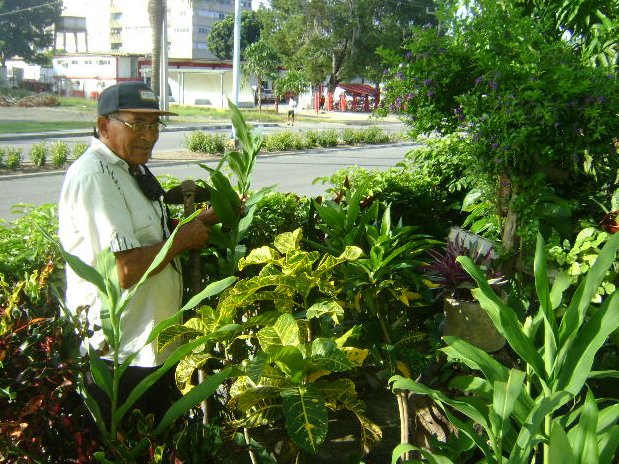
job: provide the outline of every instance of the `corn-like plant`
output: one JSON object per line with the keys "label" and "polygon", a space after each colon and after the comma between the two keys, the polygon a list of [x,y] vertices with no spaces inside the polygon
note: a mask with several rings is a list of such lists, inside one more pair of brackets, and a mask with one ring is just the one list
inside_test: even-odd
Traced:
{"label": "corn-like plant", "polygon": [[[124,362],[119,362],[118,351],[122,329],[121,316],[134,294],[144,283],[152,271],[163,262],[180,227],[197,216],[197,212],[182,221],[164,245],[140,280],[131,290],[124,292],[119,284],[114,255],[108,248],[98,255],[96,269],[85,263],[75,256],[61,249],[61,253],[69,266],[81,277],[97,287],[102,302],[101,313],[102,328],[106,341],[114,351],[112,376],[94,347],[89,346],[89,364],[95,384],[111,399],[111,415],[109,429],[95,400],[83,386],[80,391],[103,437],[124,462],[133,462],[144,450],[149,442],[145,439],[141,440],[133,449],[129,449],[118,436],[122,420],[132,407],[151,386],[180,360],[211,339],[218,336],[217,331],[199,338],[176,349],[161,367],[141,381],[130,393],[124,403],[118,404],[120,380],[124,372],[139,352],[132,353]],[[152,436],[156,437],[166,432],[175,421],[201,401],[209,397],[222,382],[231,375],[232,370],[226,369],[210,376],[192,391],[175,402],[164,415],[153,431]],[[152,331],[146,344],[152,343],[163,330],[176,322],[180,314],[195,307],[204,299],[219,293],[234,282],[235,278],[231,277],[210,284],[192,298],[172,317],[159,323]],[[53,241],[52,237],[48,236],[49,241]]]}
{"label": "corn-like plant", "polygon": [[[521,464],[529,463],[540,446],[544,463],[610,464],[615,461],[619,438],[619,403],[615,400],[596,399],[586,384],[589,379],[619,376],[619,371],[592,371],[594,358],[611,333],[619,328],[619,292],[615,291],[598,306],[591,303],[607,271],[615,260],[619,243],[619,233],[609,239],[583,281],[577,288],[570,301],[563,301],[563,294],[570,285],[570,276],[560,272],[549,289],[542,236],[538,234],[534,270],[539,310],[535,316],[527,318],[523,324],[518,320],[516,311],[510,307],[494,292],[483,274],[468,257],[458,257],[459,261],[480,286],[473,293],[520,360],[522,368],[508,368],[481,350],[455,337],[443,337],[448,345],[443,351],[453,360],[479,372],[481,376],[461,376],[452,381],[451,387],[462,391],[464,396],[453,398],[410,379],[395,375],[390,381],[394,390],[409,390],[414,393],[431,397],[461,432],[456,441],[466,448],[477,447],[485,457],[479,462]],[[401,455],[411,450],[417,450],[430,462],[453,463],[448,457],[407,444],[401,444],[393,452],[392,463],[396,463]]]}

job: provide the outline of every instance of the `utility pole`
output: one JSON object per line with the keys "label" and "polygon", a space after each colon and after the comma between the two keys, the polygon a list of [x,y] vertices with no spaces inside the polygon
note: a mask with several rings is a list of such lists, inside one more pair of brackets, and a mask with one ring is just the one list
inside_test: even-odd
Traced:
{"label": "utility pole", "polygon": [[233,102],[237,107],[239,103],[239,90],[240,58],[240,42],[241,20],[241,0],[235,0],[234,34],[233,35],[234,40],[233,59]]}
{"label": "utility pole", "polygon": [[160,61],[160,95],[159,97],[161,110],[169,111],[168,81],[168,49],[167,6],[167,0],[161,0],[163,9],[162,22],[162,35],[161,39],[162,41]]}

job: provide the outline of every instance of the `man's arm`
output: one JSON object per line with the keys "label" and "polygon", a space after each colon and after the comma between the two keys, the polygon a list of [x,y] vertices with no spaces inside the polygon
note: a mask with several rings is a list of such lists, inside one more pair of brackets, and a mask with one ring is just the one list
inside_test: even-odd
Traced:
{"label": "man's arm", "polygon": [[[161,242],[153,245],[140,247],[114,253],[116,258],[116,265],[119,281],[121,287],[127,289],[134,285],[139,281],[150,266],[156,256],[163,247],[165,242]],[[175,237],[174,241],[165,258],[160,265],[151,272],[151,276],[160,272],[177,256],[188,249],[198,250],[204,247],[208,240],[210,235],[210,229],[202,220],[195,220],[183,225]]]}

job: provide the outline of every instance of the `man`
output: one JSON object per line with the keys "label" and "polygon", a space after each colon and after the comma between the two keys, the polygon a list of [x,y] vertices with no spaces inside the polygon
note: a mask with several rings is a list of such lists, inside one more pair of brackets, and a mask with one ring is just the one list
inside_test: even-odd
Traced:
{"label": "man", "polygon": [[295,116],[295,112],[297,105],[297,103],[294,97],[290,97],[288,104],[287,123],[287,125],[294,125]]}
{"label": "man", "polygon": [[[157,99],[152,90],[142,82],[125,82],[106,88],[101,94],[98,102],[95,135],[89,148],[67,171],[59,203],[59,237],[64,249],[90,265],[96,265],[97,253],[109,247],[114,254],[120,286],[127,291],[141,279],[170,234],[160,185],[146,167],[163,126],[159,116],[176,114],[160,110]],[[159,322],[175,314],[181,306],[182,280],[174,259],[185,250],[199,250],[208,243],[211,225],[217,221],[213,211],[209,209],[201,213],[197,219],[181,227],[164,262],[154,270],[126,307],[121,323],[123,328],[118,356],[121,362],[134,352],[141,350],[122,379],[125,394],[143,378],[165,361],[167,353],[158,353],[154,342],[144,346],[151,331]],[[81,307],[87,307],[89,328],[93,333],[86,342],[99,351],[104,359],[111,360],[113,354],[105,344],[100,321],[101,302],[95,286],[82,279],[67,266],[67,283],[66,302],[69,309],[77,315]],[[160,417],[167,407],[156,384],[150,391],[155,396],[136,406]],[[107,396],[94,387],[88,389],[106,409]]]}

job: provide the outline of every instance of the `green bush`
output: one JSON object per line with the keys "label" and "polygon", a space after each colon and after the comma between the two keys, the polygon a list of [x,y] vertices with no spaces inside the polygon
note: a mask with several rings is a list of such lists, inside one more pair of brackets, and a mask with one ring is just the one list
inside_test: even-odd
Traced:
{"label": "green bush", "polygon": [[10,169],[13,170],[17,169],[21,164],[22,162],[22,149],[17,147],[9,147],[6,152],[6,157],[5,166]]}
{"label": "green bush", "polygon": [[45,142],[39,142],[31,147],[29,154],[30,159],[35,166],[45,166],[46,160],[48,154],[48,150],[47,146]]}
{"label": "green bush", "polygon": [[314,130],[308,130],[308,131],[304,133],[305,141],[305,146],[308,148],[312,148],[318,146],[318,140],[320,136],[320,131]]}
{"label": "green bush", "polygon": [[388,134],[383,131],[380,127],[376,126],[371,126],[359,130],[359,137],[361,143],[373,144],[377,144],[389,142],[390,138]]}
{"label": "green bush", "polygon": [[339,141],[338,135],[337,131],[332,129],[321,131],[318,135],[317,144],[322,147],[333,147],[338,145]]}
{"label": "green bush", "polygon": [[6,151],[4,148],[0,147],[0,169],[4,168],[6,167],[5,162]]}
{"label": "green bush", "polygon": [[284,232],[294,230],[302,226],[307,221],[308,213],[308,203],[306,198],[298,196],[292,193],[268,192],[257,204],[252,223],[245,236],[245,242],[248,249],[256,248],[273,243],[274,238]]}
{"label": "green bush", "polygon": [[263,148],[268,151],[277,151],[298,150],[306,148],[304,138],[300,133],[287,130],[269,134],[264,137]]}
{"label": "green bush", "polygon": [[85,143],[75,143],[72,148],[72,157],[73,159],[77,159],[82,156],[84,152],[88,149],[89,145]]}
{"label": "green bush", "polygon": [[361,131],[351,128],[346,128],[342,130],[342,140],[344,144],[349,145],[356,145],[361,143]]}
{"label": "green bush", "polygon": [[202,131],[194,131],[185,136],[185,147],[191,151],[212,154],[221,154],[225,153],[227,137],[223,134],[208,134]]}
{"label": "green bush", "polygon": [[65,142],[57,141],[51,145],[50,149],[51,157],[51,162],[54,167],[62,167],[67,163],[69,156],[70,151],[68,146]]}

